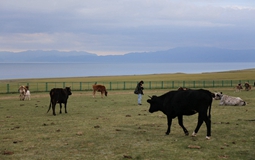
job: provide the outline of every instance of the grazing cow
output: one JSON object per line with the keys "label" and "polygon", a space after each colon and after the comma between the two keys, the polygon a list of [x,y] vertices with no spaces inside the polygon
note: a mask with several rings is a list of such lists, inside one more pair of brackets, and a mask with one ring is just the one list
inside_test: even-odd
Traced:
{"label": "grazing cow", "polygon": [[97,82],[92,86],[93,90],[93,97],[95,97],[95,95],[96,91],[101,92],[101,98],[103,98],[103,93],[106,97],[108,92],[107,93],[106,89],[104,85],[97,85]]}
{"label": "grazing cow", "polygon": [[56,115],[55,111],[55,107],[58,102],[60,106],[60,113],[59,111],[60,115],[62,113],[61,108],[62,110],[62,103],[64,103],[65,107],[65,113],[67,113],[67,108],[66,110],[67,102],[69,95],[72,95],[70,87],[66,87],[64,88],[55,88],[51,89],[50,94],[50,99],[51,97],[49,108],[47,112],[48,113],[52,106],[53,113],[54,117]]}
{"label": "grazing cow", "polygon": [[251,86],[247,81],[244,85],[245,87],[246,92],[247,91],[251,90]]}
{"label": "grazing cow", "polygon": [[236,92],[241,91],[242,88],[243,90],[241,83],[240,83],[235,87],[236,91]]}
{"label": "grazing cow", "polygon": [[220,97],[220,101],[219,105],[224,106],[245,106],[246,104],[246,102],[239,97],[234,97],[226,95],[223,95],[221,91],[221,94],[216,95]]}
{"label": "grazing cow", "polygon": [[214,96],[214,94],[207,90],[200,89],[198,90],[174,91],[171,91],[164,94],[160,96],[153,96],[149,99],[146,101],[151,104],[150,105],[149,112],[152,113],[158,111],[162,111],[167,117],[168,127],[165,135],[169,135],[172,122],[172,118],[173,119],[178,116],[178,122],[179,124],[182,128],[186,136],[187,135],[189,134],[188,130],[184,127],[183,122],[183,115],[192,115],[198,113],[198,122],[196,127],[192,135],[192,136],[196,136],[203,122],[207,123],[206,124],[207,130],[207,134],[206,139],[210,139],[211,133],[211,122],[210,117],[211,117],[210,113],[211,109],[212,99]]}
{"label": "grazing cow", "polygon": [[25,97],[27,96],[25,96],[28,89],[28,86],[25,86],[21,85],[18,90],[20,93],[20,97],[19,95],[20,99],[21,100],[25,100]]}

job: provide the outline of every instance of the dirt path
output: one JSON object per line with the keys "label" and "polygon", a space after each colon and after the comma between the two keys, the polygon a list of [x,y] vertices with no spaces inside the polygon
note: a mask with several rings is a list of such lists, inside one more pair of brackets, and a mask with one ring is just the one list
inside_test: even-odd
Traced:
{"label": "dirt path", "polygon": [[[19,95],[18,93],[16,94],[1,94],[0,96],[0,100],[8,100],[12,99],[16,100],[18,99],[19,101]],[[126,95],[133,94],[133,90],[126,91],[122,90],[118,90],[120,91],[108,91],[108,96],[115,95]],[[34,99],[41,98],[49,97],[49,93],[45,92],[43,93],[31,93],[31,99],[36,98]],[[81,95],[90,96],[92,97],[92,90],[91,92],[87,91],[86,92],[78,91],[73,91],[72,97],[81,96]],[[146,95],[157,95],[166,92],[166,90],[148,90],[144,91]],[[97,91],[96,96],[101,96],[99,92],[98,93]]]}

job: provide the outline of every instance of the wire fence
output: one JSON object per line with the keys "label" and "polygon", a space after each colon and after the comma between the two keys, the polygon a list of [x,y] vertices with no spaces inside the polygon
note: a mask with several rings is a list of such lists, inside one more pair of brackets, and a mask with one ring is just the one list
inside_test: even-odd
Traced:
{"label": "wire fence", "polygon": [[[236,85],[240,83],[243,84],[247,82],[253,86],[255,80],[208,80],[204,81],[150,81],[144,82],[143,87],[147,89],[176,89],[180,87],[194,88],[210,88],[229,87],[233,87],[238,86]],[[88,91],[92,90],[92,85],[96,82],[42,82],[38,83],[34,82],[28,83],[1,83],[0,81],[0,93],[17,93],[18,91],[19,86],[24,85],[29,87],[30,92],[48,92],[53,88],[58,88],[71,87],[72,91]],[[138,82],[134,81],[124,81],[120,82],[97,82],[97,84],[99,84],[104,85],[107,89],[108,90],[134,90]]]}

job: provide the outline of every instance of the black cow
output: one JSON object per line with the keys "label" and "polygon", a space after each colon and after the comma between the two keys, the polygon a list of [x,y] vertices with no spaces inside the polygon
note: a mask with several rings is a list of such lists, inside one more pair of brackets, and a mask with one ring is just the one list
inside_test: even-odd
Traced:
{"label": "black cow", "polygon": [[178,117],[178,120],[179,124],[182,128],[185,134],[188,135],[189,133],[183,124],[183,115],[192,115],[198,113],[198,122],[196,127],[192,135],[192,136],[196,136],[203,122],[204,121],[205,121],[207,129],[207,134],[206,139],[210,139],[211,133],[211,119],[210,121],[211,114],[210,116],[211,109],[212,99],[216,95],[207,90],[200,89],[198,90],[173,91],[168,92],[163,95],[159,96],[153,96],[149,99],[146,101],[151,104],[150,105],[149,112],[152,113],[158,111],[162,111],[167,117],[168,127],[165,135],[169,135],[172,121],[175,117]]}
{"label": "black cow", "polygon": [[65,107],[65,113],[67,113],[67,111],[66,106],[69,95],[72,95],[70,87],[67,87],[63,88],[55,88],[51,89],[50,94],[50,99],[51,97],[49,108],[47,112],[48,113],[51,108],[52,105],[53,114],[54,116],[56,115],[55,111],[55,107],[58,102],[60,105],[60,113],[59,111],[60,115],[62,113],[61,108],[62,110],[62,103],[64,103]]}

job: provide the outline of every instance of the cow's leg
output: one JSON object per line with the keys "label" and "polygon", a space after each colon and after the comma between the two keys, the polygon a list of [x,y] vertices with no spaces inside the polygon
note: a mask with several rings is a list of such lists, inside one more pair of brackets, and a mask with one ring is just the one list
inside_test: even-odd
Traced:
{"label": "cow's leg", "polygon": [[97,91],[93,90],[93,97],[95,97],[95,92]]}
{"label": "cow's leg", "polygon": [[196,127],[193,133],[192,132],[192,136],[196,136],[196,135],[198,132],[202,124],[204,119],[203,118],[199,112],[198,118],[198,122]]}
{"label": "cow's leg", "polygon": [[172,120],[171,116],[167,115],[168,129],[167,127],[166,135],[169,135],[171,126]]}
{"label": "cow's leg", "polygon": [[204,121],[205,121],[207,129],[207,134],[206,139],[210,139],[211,135],[211,120],[209,116],[206,116]]}
{"label": "cow's leg", "polygon": [[22,92],[20,95],[20,100],[23,100],[24,102],[25,96]]}
{"label": "cow's leg", "polygon": [[189,135],[189,134],[188,130],[184,127],[183,122],[183,116],[181,115],[179,116],[178,117],[178,122],[179,124],[182,128],[185,134],[185,135]]}
{"label": "cow's leg", "polygon": [[67,113],[67,107],[65,102],[65,113]]}
{"label": "cow's leg", "polygon": [[104,92],[102,90],[101,92],[101,98],[103,98],[103,96]]}
{"label": "cow's leg", "polygon": [[61,115],[62,111],[62,105],[63,104],[59,103],[60,107],[60,112],[59,112]]}
{"label": "cow's leg", "polygon": [[56,116],[55,109],[56,103],[54,102],[52,102],[52,105],[53,115]]}

